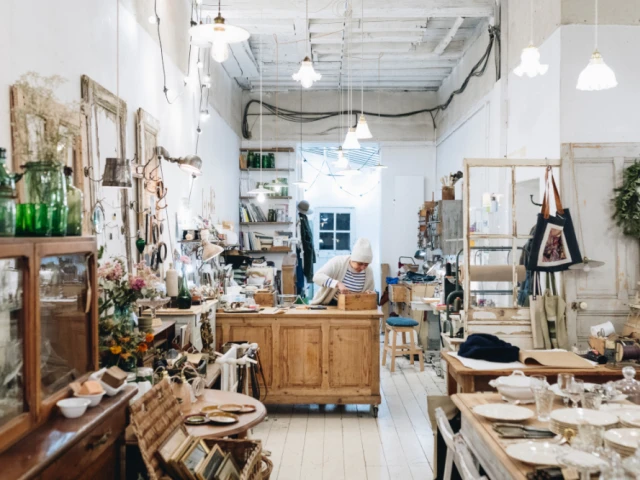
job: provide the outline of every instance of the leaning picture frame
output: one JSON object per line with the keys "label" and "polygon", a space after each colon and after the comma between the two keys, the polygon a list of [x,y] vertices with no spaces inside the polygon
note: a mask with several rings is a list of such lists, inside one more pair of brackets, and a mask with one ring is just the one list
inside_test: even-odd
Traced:
{"label": "leaning picture frame", "polygon": [[195,476],[197,480],[213,480],[217,471],[225,458],[225,454],[219,445],[214,445],[205,459],[200,462],[196,467],[195,472]]}
{"label": "leaning picture frame", "polygon": [[178,465],[184,477],[191,480],[196,480],[195,471],[196,467],[206,458],[210,451],[204,440],[200,440],[193,443],[182,456],[178,462]]}

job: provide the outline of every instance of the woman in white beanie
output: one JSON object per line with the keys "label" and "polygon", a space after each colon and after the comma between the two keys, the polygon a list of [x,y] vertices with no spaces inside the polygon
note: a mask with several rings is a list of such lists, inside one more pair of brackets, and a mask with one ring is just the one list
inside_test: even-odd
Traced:
{"label": "woman in white beanie", "polygon": [[370,267],[373,257],[372,249],[370,243],[367,239],[359,238],[352,249],[351,255],[337,256],[328,261],[313,277],[313,282],[320,287],[311,302],[312,305],[327,305],[336,304],[338,293],[359,293],[373,291],[375,287],[372,269]]}

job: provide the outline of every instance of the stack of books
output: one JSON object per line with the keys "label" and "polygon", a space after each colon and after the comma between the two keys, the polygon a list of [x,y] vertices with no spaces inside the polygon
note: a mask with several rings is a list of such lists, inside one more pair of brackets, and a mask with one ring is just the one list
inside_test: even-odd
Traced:
{"label": "stack of books", "polygon": [[209,448],[204,440],[188,435],[184,429],[179,426],[158,449],[158,454],[167,472],[173,479],[182,480],[225,480],[231,478],[239,478],[241,470],[236,461],[230,453],[226,453],[217,445]]}
{"label": "stack of books", "polygon": [[269,221],[268,218],[260,207],[252,203],[244,204],[246,203],[240,203],[240,216],[241,222],[247,223],[258,222],[265,222]]}
{"label": "stack of books", "polygon": [[247,251],[258,251],[262,250],[266,251],[271,249],[274,243],[274,237],[258,232],[242,232],[241,243],[241,249]]}

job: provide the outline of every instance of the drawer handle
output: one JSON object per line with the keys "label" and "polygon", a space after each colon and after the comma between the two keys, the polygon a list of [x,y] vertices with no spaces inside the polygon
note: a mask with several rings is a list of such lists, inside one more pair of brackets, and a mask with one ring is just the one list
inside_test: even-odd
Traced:
{"label": "drawer handle", "polygon": [[92,450],[93,450],[103,445],[107,442],[110,437],[112,433],[111,430],[109,430],[105,433],[94,442],[87,445],[87,449]]}

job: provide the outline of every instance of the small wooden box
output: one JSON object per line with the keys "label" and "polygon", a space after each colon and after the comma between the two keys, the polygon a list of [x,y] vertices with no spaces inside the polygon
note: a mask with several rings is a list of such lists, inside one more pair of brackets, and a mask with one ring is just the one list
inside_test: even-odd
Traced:
{"label": "small wooden box", "polygon": [[410,301],[410,291],[408,287],[404,285],[389,285],[389,301],[396,303],[406,303]]}
{"label": "small wooden box", "polygon": [[347,311],[368,310],[376,310],[378,305],[378,295],[375,293],[364,293],[360,294],[340,294],[338,297],[338,309]]}
{"label": "small wooden box", "polygon": [[254,295],[254,299],[257,304],[263,307],[275,307],[275,294],[272,292],[256,292]]}

